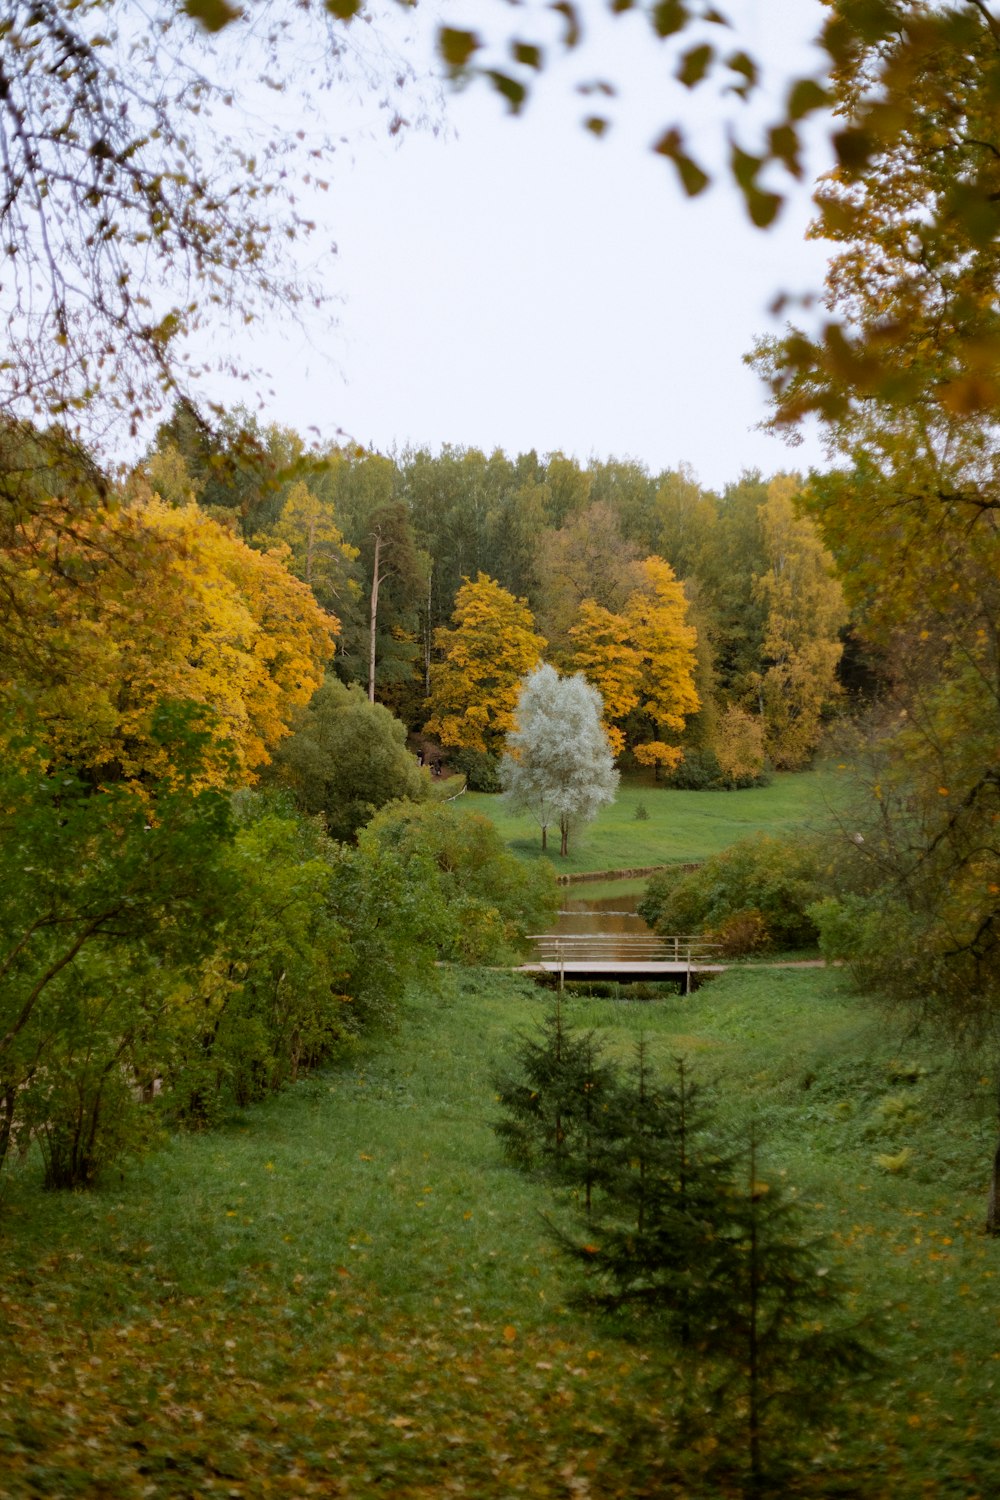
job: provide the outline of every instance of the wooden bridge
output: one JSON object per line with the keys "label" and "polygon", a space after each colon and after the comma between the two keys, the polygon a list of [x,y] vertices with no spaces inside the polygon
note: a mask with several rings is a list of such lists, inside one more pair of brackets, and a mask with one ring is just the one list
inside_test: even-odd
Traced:
{"label": "wooden bridge", "polygon": [[717,946],[697,936],[663,936],[655,934],[565,934],[550,933],[533,935],[538,957],[522,967],[525,972],[557,975],[561,989],[566,979],[602,979],[629,982],[671,979],[679,981],[685,993],[689,993],[699,977],[722,972],[725,966],[713,961]]}

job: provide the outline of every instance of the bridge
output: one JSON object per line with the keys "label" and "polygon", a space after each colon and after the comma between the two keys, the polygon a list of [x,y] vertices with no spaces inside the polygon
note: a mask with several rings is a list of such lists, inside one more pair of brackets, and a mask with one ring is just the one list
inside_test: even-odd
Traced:
{"label": "bridge", "polygon": [[652,933],[580,934],[548,933],[531,936],[538,954],[534,962],[522,966],[524,972],[557,976],[561,990],[566,979],[606,979],[627,982],[673,979],[679,981],[686,995],[698,978],[722,972],[725,966],[712,961],[718,946],[698,936],[665,936]]}

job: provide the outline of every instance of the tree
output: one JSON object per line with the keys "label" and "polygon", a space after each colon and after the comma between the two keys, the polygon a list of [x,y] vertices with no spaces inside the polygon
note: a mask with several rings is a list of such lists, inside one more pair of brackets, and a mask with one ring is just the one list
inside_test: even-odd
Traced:
{"label": "tree", "polygon": [[[892,36],[874,35],[843,58],[833,80],[836,103],[850,122],[878,122],[906,90],[907,98],[880,141],[872,135],[859,163],[846,162],[820,187],[818,233],[835,245],[826,287],[832,325],[815,336],[798,329],[758,350],[758,366],[772,383],[776,424],[790,428],[808,412],[817,413],[840,470],[812,478],[802,499],[836,558],[866,641],[879,654],[891,710],[872,716],[868,745],[855,754],[859,795],[836,862],[837,900],[821,910],[825,943],[849,959],[858,975],[935,1023],[948,1043],[997,1056],[1000,857],[995,749],[1000,728],[998,466],[995,419],[1000,333],[996,304],[998,204],[995,100],[1000,71],[996,16],[987,4],[936,8],[900,3]],[[1000,1153],[994,1159],[988,1225],[1000,1233]]]}
{"label": "tree", "polygon": [[438,958],[470,964],[503,963],[524,950],[527,933],[541,931],[556,905],[556,886],[551,866],[544,861],[528,866],[509,853],[493,824],[486,818],[449,804],[429,802],[421,804],[393,803],[383,808],[359,834],[359,849],[366,856],[395,856],[414,890],[419,890],[435,915],[433,937]]}
{"label": "tree", "polygon": [[209,736],[196,709],[159,711],[151,728],[171,767],[170,776],[139,791],[131,786],[108,786],[100,793],[70,773],[46,774],[47,752],[8,725],[0,779],[0,1168],[20,1127],[35,1131],[42,1141],[48,1179],[55,1187],[89,1183],[101,1165],[136,1141],[135,1095],[167,1062],[174,1001],[212,947],[217,929],[235,895],[224,860],[232,834],[229,800],[215,790],[194,791]]}
{"label": "tree", "polygon": [[31,701],[52,760],[102,780],[169,776],[170,758],[150,730],[159,704],[167,701],[200,703],[214,715],[213,751],[204,757],[200,773],[215,785],[251,780],[287,732],[293,712],[310,698],[332,651],[336,620],[322,612],[305,584],[293,579],[277,558],[256,552],[193,506],[169,507],[154,496],[115,508],[94,509],[78,520],[52,506],[46,514],[30,513],[14,532],[5,553],[11,620],[34,637],[31,648],[10,652],[1,681],[6,697]]}
{"label": "tree", "polygon": [[441,628],[435,632],[435,645],[442,657],[431,669],[430,715],[426,725],[427,733],[436,735],[444,745],[497,753],[506,734],[513,729],[521,679],[536,666],[546,643],[535,631],[533,618],[525,600],[516,598],[482,572],[474,582],[466,580],[456,597],[451,629]]}
{"label": "tree", "polygon": [[608,739],[601,722],[602,705],[599,693],[579,675],[562,678],[554,668],[543,663],[524,680],[517,702],[516,713],[517,728],[508,734],[501,770],[506,799],[513,808],[529,810],[542,827],[542,848],[546,847],[548,822],[558,818],[561,836],[560,855],[567,855],[570,830],[576,825],[592,820],[601,806],[613,801],[619,778]]}
{"label": "tree", "polygon": [[3,140],[0,221],[7,265],[2,304],[13,335],[0,389],[0,407],[50,418],[84,421],[97,406],[132,428],[169,396],[196,388],[199,363],[185,346],[188,333],[211,320],[246,322],[266,309],[287,316],[317,303],[317,292],[286,252],[310,227],[296,207],[292,181],[321,175],[327,142],[297,140],[293,130],[250,131],[232,84],[228,37],[206,37],[238,23],[242,77],[295,79],[301,99],[310,92],[310,69],[303,67],[302,26],[309,27],[320,80],[337,76],[347,53],[359,51],[332,9],[318,4],[279,22],[262,7],[164,0],[142,25],[105,0],[46,0],[41,5],[15,0],[6,14],[4,61],[0,81],[0,136]]}
{"label": "tree", "polygon": [[570,650],[570,632],[585,601],[591,601],[614,615],[622,612],[630,595],[642,582],[638,566],[642,550],[623,536],[618,516],[609,503],[590,504],[585,511],[573,512],[561,528],[543,533],[539,551],[539,615],[548,640],[564,653]]}
{"label": "tree", "polygon": [[586,1201],[590,1202],[594,1162],[592,1148],[599,1129],[597,1118],[613,1088],[614,1070],[602,1059],[599,1044],[591,1032],[581,1036],[568,1027],[561,996],[557,996],[535,1034],[518,1037],[514,1050],[513,1065],[497,1071],[493,1082],[503,1117],[493,1125],[508,1160],[525,1170],[538,1170],[563,1183],[583,1171]]}
{"label": "tree", "polygon": [[615,614],[587,598],[580,606],[576,622],[567,632],[574,646],[570,664],[601,694],[606,732],[613,754],[617,757],[624,750],[626,741],[623,722],[639,704],[643,667],[642,653],[634,641],[630,623],[624,615]]}
{"label": "tree", "polygon": [[259,545],[268,550],[288,549],[287,564],[290,572],[309,586],[321,607],[335,616],[355,599],[359,591],[358,581],[352,576],[351,563],[359,556],[359,549],[346,542],[336,522],[332,507],[313,492],[304,480],[296,480],[289,488],[278,519],[273,527],[258,534]]}
{"label": "tree", "polygon": [[839,633],[848,618],[842,588],[834,573],[834,558],[822,543],[812,520],[795,512],[796,481],[787,476],[772,481],[760,512],[769,568],[756,579],[756,591],[768,610],[763,641],[764,667],[759,690],[765,725],[766,752],[778,769],[797,769],[806,763],[819,740],[822,712],[838,695],[836,672],[843,651]]}
{"label": "tree", "polygon": [[736,705],[729,705],[720,716],[714,743],[714,751],[722,773],[732,785],[756,781],[762,773],[766,759],[762,720]]}
{"label": "tree", "polygon": [[648,925],[664,933],[705,933],[735,953],[770,946],[792,948],[813,946],[817,935],[811,907],[823,894],[819,851],[808,844],[792,844],[762,834],[738,841],[691,871],[676,867],[651,876],[639,908]]}
{"label": "tree", "polygon": [[[361,51],[363,0],[312,0],[278,23],[268,6],[211,0],[163,0],[150,26],[132,27],[107,0],[22,2],[10,14],[0,116],[6,141],[2,219],[5,243],[17,247],[7,306],[18,324],[4,394],[50,412],[86,409],[103,399],[133,423],[162,395],[190,385],[183,335],[214,309],[250,320],[262,306],[290,309],[310,301],[301,279],[281,263],[280,250],[308,229],[294,207],[295,166],[312,182],[317,146],[276,124],[251,146],[224,125],[225,112],[241,103],[227,76],[227,43],[239,36],[240,62],[253,78],[308,93],[310,57],[320,85],[336,76],[344,55]],[[715,5],[666,0],[643,10],[683,98],[695,89],[718,88],[733,108],[720,110],[726,167],[755,225],[768,226],[782,207],[773,176],[802,177],[802,123],[830,104],[824,76],[792,78],[768,129],[750,109],[750,136],[731,116],[762,98],[763,61],[739,41],[739,28]],[[865,47],[880,43],[887,54],[871,96],[862,100],[833,139],[841,162],[858,169],[883,142],[896,140],[912,118],[912,78],[919,67],[951,47],[980,45],[994,19],[982,0],[969,0],[941,12],[903,0],[854,0],[833,8],[819,39],[835,71]],[[479,77],[501,92],[514,114],[545,77],[550,56],[574,52],[586,31],[583,4],[567,3],[535,26],[497,39],[495,52],[460,16],[438,27],[439,56],[455,78]],[[697,195],[710,183],[710,172],[692,156],[680,118],[657,129],[652,149],[673,165],[685,193]],[[950,193],[934,222],[974,227],[990,214],[990,193],[973,180]],[[607,132],[618,84],[585,77],[582,90],[604,102],[583,119],[595,138]],[[398,108],[386,111],[392,134],[406,124]]]}
{"label": "tree", "polygon": [[293,788],[299,808],[308,815],[322,814],[331,837],[352,842],[360,828],[385,804],[397,800],[421,801],[429,791],[428,773],[419,769],[413,756],[406,748],[406,727],[381,705],[370,702],[359,685],[346,686],[329,676],[295,721],[292,733],[277,750],[274,763],[279,780]]}
{"label": "tree", "polygon": [[[626,611],[634,642],[643,662],[641,708],[659,735],[682,732],[686,718],[698,710],[700,703],[694,681],[696,666],[696,631],[686,621],[687,604],[682,586],[677,580],[668,562],[651,555],[640,564],[645,586],[630,597]],[[682,757],[682,751],[660,738],[645,746],[637,746],[635,752],[641,763],[676,765]]]}

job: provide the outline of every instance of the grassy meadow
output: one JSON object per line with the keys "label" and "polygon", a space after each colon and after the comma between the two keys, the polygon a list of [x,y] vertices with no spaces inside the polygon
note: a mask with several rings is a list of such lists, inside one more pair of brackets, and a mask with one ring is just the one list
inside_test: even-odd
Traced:
{"label": "grassy meadow", "polygon": [[[681,791],[655,783],[651,772],[630,773],[623,777],[615,803],[601,810],[594,822],[578,830],[571,839],[568,856],[560,858],[558,828],[549,830],[549,855],[560,875],[700,861],[759,831],[781,836],[806,827],[822,827],[845,794],[841,774],[835,767],[823,767],[808,772],[776,774],[769,786],[729,792]],[[539,825],[527,814],[512,815],[499,794],[468,793],[461,798],[462,806],[487,814],[515,853],[527,859],[542,857]],[[635,815],[641,806],[647,813],[645,820]]]}
{"label": "grassy meadow", "polygon": [[[88,1194],[42,1194],[31,1160],[11,1177],[0,1217],[4,1273],[0,1304],[0,1492],[3,1496],[158,1497],[303,1495],[421,1497],[724,1497],[740,1493],[743,1462],[737,1397],[720,1423],[706,1419],[668,1352],[624,1343],[567,1306],[569,1283],[543,1222],[551,1193],[505,1165],[492,1133],[491,1067],[547,1002],[522,976],[449,970],[437,995],[414,997],[399,1034],[210,1133],[177,1136]],[[980,1233],[991,1144],[989,1091],[982,1080],[951,1075],[939,1057],[856,998],[839,971],[732,971],[693,995],[648,1003],[571,999],[571,1014],[624,1059],[641,1032],[662,1064],[683,1054],[703,1079],[717,1081],[726,1118],[760,1120],[766,1136],[766,1173],[787,1173],[850,1286],[853,1311],[878,1315],[886,1372],[804,1447],[779,1493],[824,1496],[993,1496],[1000,1487],[1000,1446],[992,1419],[1000,1362],[995,1333],[998,1247]]]}

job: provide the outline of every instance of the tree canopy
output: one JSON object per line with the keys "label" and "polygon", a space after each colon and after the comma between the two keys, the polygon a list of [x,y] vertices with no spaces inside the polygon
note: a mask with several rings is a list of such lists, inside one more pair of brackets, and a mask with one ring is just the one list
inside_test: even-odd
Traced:
{"label": "tree canopy", "polygon": [[601,806],[613,801],[619,779],[607,733],[602,724],[602,697],[580,674],[562,678],[553,666],[543,663],[525,678],[517,701],[516,726],[507,736],[501,772],[506,799],[516,809],[529,811],[541,827],[543,850],[547,844],[547,827],[558,820],[561,835],[560,854],[566,856],[572,827],[592,820]]}

